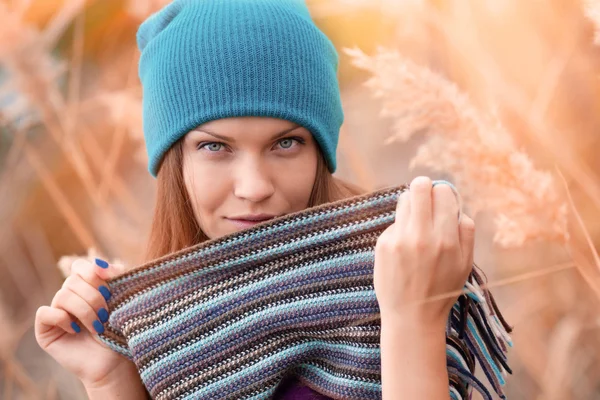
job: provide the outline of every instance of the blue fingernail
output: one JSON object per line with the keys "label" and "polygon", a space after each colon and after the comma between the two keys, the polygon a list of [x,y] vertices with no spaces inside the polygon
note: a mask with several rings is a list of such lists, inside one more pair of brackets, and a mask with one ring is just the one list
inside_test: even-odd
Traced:
{"label": "blue fingernail", "polygon": [[98,266],[104,269],[108,268],[109,264],[105,261],[101,259],[96,258],[95,261]]}
{"label": "blue fingernail", "polygon": [[104,332],[104,328],[102,324],[99,320],[95,320],[93,323],[93,326],[96,331],[100,334]]}
{"label": "blue fingernail", "polygon": [[71,322],[71,326],[76,333],[80,333],[81,329],[77,323],[75,322]]}
{"label": "blue fingernail", "polygon": [[98,289],[107,302],[111,297],[111,294],[109,290],[106,286],[102,285],[98,287]]}
{"label": "blue fingernail", "polygon": [[101,322],[104,323],[108,321],[108,313],[106,309],[104,308],[100,308],[98,312],[98,315]]}

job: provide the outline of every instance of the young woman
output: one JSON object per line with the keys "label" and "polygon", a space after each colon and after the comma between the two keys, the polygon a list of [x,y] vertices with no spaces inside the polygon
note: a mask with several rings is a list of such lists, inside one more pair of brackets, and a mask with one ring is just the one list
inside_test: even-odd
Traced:
{"label": "young woman", "polygon": [[[338,136],[343,117],[337,79],[337,52],[323,33],[315,26],[302,0],[176,0],[141,24],[137,38],[141,53],[139,72],[144,91],[143,106],[146,144],[149,156],[149,170],[158,182],[157,201],[147,254],[149,260],[195,244],[251,227],[259,222],[361,193],[357,188],[334,177]],[[450,186],[436,185],[427,177],[417,177],[411,182],[410,191],[399,197],[396,222],[382,233],[375,248],[374,285],[381,312],[381,344],[383,399],[449,399],[445,346],[445,325],[455,298],[413,307],[413,303],[428,297],[461,289],[471,270],[474,240],[474,222],[466,216],[457,221],[458,206]],[[49,306],[40,307],[35,317],[36,340],[57,362],[81,380],[90,398],[141,399],[148,397],[134,364],[101,344],[97,338],[107,320],[108,279],[123,272],[123,267],[96,260],[95,265],[82,260],[73,263],[72,272]],[[282,383],[278,398],[327,398],[293,381]]]}

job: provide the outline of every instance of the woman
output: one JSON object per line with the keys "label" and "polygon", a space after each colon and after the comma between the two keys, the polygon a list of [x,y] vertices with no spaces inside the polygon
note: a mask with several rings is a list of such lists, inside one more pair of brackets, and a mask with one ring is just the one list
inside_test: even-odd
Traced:
{"label": "woman", "polygon": [[[144,130],[149,159],[149,171],[158,181],[157,201],[147,254],[149,260],[195,244],[253,226],[259,222],[360,193],[358,189],[332,176],[336,166],[336,147],[343,118],[337,77],[338,56],[328,38],[315,26],[304,3],[298,0],[176,0],[141,24],[137,37],[141,55],[139,71],[143,89]],[[380,235],[375,250],[374,285],[381,313],[382,382],[384,399],[449,399],[445,346],[445,329],[448,315],[456,297],[416,307],[409,306],[425,298],[461,289],[471,270],[474,240],[474,222],[466,216],[457,221],[458,204],[449,185],[435,185],[425,176],[413,179],[409,192],[400,196],[396,213],[401,223],[393,224]],[[36,315],[36,337],[41,347],[81,380],[90,398],[148,398],[134,365],[96,340],[108,318],[106,300],[110,295],[105,281],[123,272],[123,267],[97,260],[95,265],[82,260],[73,263],[72,272],[49,306],[40,307]],[[294,382],[283,382],[277,394],[278,398],[326,398]]]}

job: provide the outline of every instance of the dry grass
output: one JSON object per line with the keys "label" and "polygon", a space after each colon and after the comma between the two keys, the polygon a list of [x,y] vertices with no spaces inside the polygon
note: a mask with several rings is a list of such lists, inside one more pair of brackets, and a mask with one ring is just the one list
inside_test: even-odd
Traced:
{"label": "dry grass", "polygon": [[528,240],[545,240],[563,243],[568,240],[567,223],[567,206],[565,200],[560,196],[552,176],[547,172],[536,169],[528,155],[523,151],[517,149],[512,138],[497,120],[481,114],[455,84],[401,56],[397,51],[380,50],[373,58],[356,49],[346,49],[355,65],[372,73],[367,85],[383,103],[381,116],[393,118],[393,135],[386,141],[386,145],[397,140],[407,142],[414,134],[427,134],[427,141],[420,146],[416,155],[410,162],[410,167],[424,166],[434,171],[450,173],[474,216],[481,211],[490,210],[496,213],[495,226],[496,232],[495,241],[505,247],[517,247],[525,245]]}
{"label": "dry grass", "polygon": [[[508,381],[507,393],[511,399],[600,399],[600,258],[596,249],[600,238],[600,161],[597,157],[600,97],[600,2],[560,0],[540,2],[461,0],[378,1],[310,0],[311,10],[341,50],[343,96],[358,93],[360,105],[345,111],[353,116],[344,127],[340,147],[347,178],[373,190],[382,176],[426,174],[454,181],[477,224],[476,261],[483,269],[506,317],[514,326],[514,347],[508,358],[515,373]],[[36,347],[31,324],[36,307],[50,301],[76,255],[92,258],[98,256],[132,265],[139,260],[151,214],[154,187],[145,167],[141,115],[141,89],[136,75],[138,58],[134,34],[138,22],[168,2],[163,0],[120,1],[0,1],[0,147],[0,179],[0,322],[1,399],[82,399],[81,386]],[[378,16],[377,25],[356,34],[357,23],[366,12]],[[380,122],[367,132],[353,125],[367,126],[375,117]],[[379,115],[368,114],[370,108],[379,108]],[[384,165],[386,171],[375,171],[374,165]],[[412,151],[410,160],[397,156]],[[384,36],[386,47],[376,47]]]}
{"label": "dry grass", "polygon": [[596,45],[600,45],[600,3],[596,0],[585,0],[585,15],[592,21],[596,28],[594,41]]}

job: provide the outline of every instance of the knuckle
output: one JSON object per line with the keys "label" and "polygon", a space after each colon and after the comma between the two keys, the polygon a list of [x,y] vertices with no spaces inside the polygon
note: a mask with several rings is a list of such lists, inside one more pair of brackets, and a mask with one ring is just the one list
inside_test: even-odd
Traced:
{"label": "knuckle", "polygon": [[94,284],[98,279],[95,273],[92,269],[88,268],[86,268],[78,273],[79,277],[84,281],[90,284]]}
{"label": "knuckle", "polygon": [[414,248],[416,252],[422,253],[426,251],[428,249],[428,245],[426,242],[420,241],[415,241],[413,245],[413,249]]}
{"label": "knuckle", "polygon": [[438,245],[438,248],[443,251],[450,251],[455,249],[459,246],[458,245],[457,241],[453,238],[447,237],[441,239]]}
{"label": "knuckle", "polygon": [[80,275],[85,274],[85,271],[89,271],[91,266],[92,266],[91,263],[86,260],[82,258],[78,258],[72,263],[71,268],[71,274],[76,274]]}
{"label": "knuckle", "polygon": [[36,310],[35,319],[36,320],[42,319],[41,318],[42,316],[45,311],[45,307],[47,306],[41,306]]}
{"label": "knuckle", "polygon": [[463,215],[461,219],[461,224],[463,228],[464,229],[468,229],[475,230],[475,223],[471,218],[464,214]]}
{"label": "knuckle", "polygon": [[396,238],[395,238],[388,235],[380,237],[376,244],[376,252],[381,253],[388,253],[386,254],[396,253],[400,251],[402,242]]}
{"label": "knuckle", "polygon": [[390,239],[382,235],[376,242],[375,251],[379,253],[385,252],[389,252],[390,246]]}
{"label": "knuckle", "polygon": [[88,307],[86,307],[82,314],[83,314],[83,316],[86,321],[90,321],[90,323],[95,320],[99,318],[98,317],[96,313],[92,308]]}
{"label": "knuckle", "polygon": [[81,259],[77,267],[72,267],[72,272],[71,274],[78,277],[82,280],[92,285],[99,285],[100,283],[93,266],[88,260]]}
{"label": "knuckle", "polygon": [[429,177],[425,176],[417,176],[412,180],[410,186],[412,191],[413,188],[419,190],[427,189],[431,189],[432,184],[432,180]]}
{"label": "knuckle", "polygon": [[403,243],[402,241],[397,239],[397,240],[392,241],[390,244],[390,252],[394,254],[397,254],[402,252],[404,248]]}
{"label": "knuckle", "polygon": [[58,308],[62,308],[62,307],[66,302],[69,295],[69,291],[68,289],[64,287],[57,291],[57,292],[54,297],[53,302],[57,307]]}
{"label": "knuckle", "polygon": [[430,241],[430,240],[423,235],[417,234],[410,239],[408,245],[409,243],[410,247],[418,251],[422,251],[427,249],[429,247]]}
{"label": "knuckle", "polygon": [[78,276],[76,275],[69,275],[65,280],[63,283],[62,287],[68,289],[73,289],[77,286]]}
{"label": "knuckle", "polygon": [[410,189],[411,191],[415,191],[419,193],[427,192],[427,193],[431,192],[431,188],[433,184],[432,179],[426,176],[417,176],[410,184]]}
{"label": "knuckle", "polygon": [[475,233],[475,226],[473,225],[469,225],[471,226],[467,226],[464,228],[466,232],[467,232],[472,235]]}
{"label": "knuckle", "polygon": [[99,291],[95,291],[97,292],[93,294],[95,295],[90,299],[90,302],[93,306],[95,308],[107,307],[107,303],[105,299]]}

